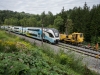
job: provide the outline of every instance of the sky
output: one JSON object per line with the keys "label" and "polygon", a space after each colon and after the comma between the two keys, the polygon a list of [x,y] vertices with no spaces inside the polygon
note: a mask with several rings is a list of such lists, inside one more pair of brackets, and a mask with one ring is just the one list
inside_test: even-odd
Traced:
{"label": "sky", "polygon": [[24,10],[25,13],[36,14],[41,14],[44,10],[46,14],[47,12],[48,14],[48,11],[52,12],[54,15],[58,13],[60,13],[64,6],[65,11],[66,10],[73,9],[75,7],[80,7],[78,6],[83,7],[85,3],[86,2],[89,7],[92,8],[93,4],[94,5],[100,4],[100,0],[3,0],[1,1],[0,2],[0,10],[10,10],[19,12],[23,12]]}

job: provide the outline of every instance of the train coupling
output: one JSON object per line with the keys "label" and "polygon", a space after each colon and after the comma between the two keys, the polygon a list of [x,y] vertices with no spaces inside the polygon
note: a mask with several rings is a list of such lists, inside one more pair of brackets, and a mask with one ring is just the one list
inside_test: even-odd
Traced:
{"label": "train coupling", "polygon": [[55,42],[56,45],[57,43],[58,45],[59,41],[57,38],[54,42]]}

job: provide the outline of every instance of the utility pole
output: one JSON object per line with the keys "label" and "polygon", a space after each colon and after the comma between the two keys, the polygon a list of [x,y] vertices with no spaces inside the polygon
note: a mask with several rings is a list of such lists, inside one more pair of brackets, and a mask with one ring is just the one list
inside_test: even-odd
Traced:
{"label": "utility pole", "polygon": [[41,42],[43,47],[43,22],[42,24],[42,41]]}
{"label": "utility pole", "polygon": [[23,25],[22,27],[22,36],[23,34]]}
{"label": "utility pole", "polygon": [[8,25],[7,29],[10,35],[10,26]]}
{"label": "utility pole", "polygon": [[43,45],[43,27],[44,21],[45,13],[44,11],[41,15],[42,27],[42,32],[41,39],[42,37],[41,41],[42,47]]}

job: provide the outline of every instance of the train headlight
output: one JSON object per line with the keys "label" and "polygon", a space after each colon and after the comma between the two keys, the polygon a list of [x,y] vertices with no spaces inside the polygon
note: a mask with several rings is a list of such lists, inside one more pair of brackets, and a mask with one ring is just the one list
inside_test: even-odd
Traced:
{"label": "train headlight", "polygon": [[58,33],[55,33],[55,36],[58,36]]}

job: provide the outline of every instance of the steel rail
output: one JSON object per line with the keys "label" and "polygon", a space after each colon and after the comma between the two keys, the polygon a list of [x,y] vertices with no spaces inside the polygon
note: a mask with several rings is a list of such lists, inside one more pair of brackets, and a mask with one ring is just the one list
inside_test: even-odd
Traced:
{"label": "steel rail", "polygon": [[90,56],[95,58],[100,59],[100,52],[95,51],[88,49],[83,48],[71,45],[62,43],[57,44],[56,46],[66,49],[74,51],[85,55]]}

